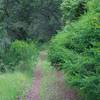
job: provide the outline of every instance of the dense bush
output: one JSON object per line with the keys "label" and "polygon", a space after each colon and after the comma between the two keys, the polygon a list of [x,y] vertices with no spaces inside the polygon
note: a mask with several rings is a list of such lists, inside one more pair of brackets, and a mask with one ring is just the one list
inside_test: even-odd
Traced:
{"label": "dense bush", "polygon": [[4,71],[5,67],[4,69],[5,65],[3,61],[4,58],[7,58],[5,56],[8,48],[11,42],[8,36],[7,35],[5,30],[4,29],[2,24],[0,22],[0,72],[1,70]]}
{"label": "dense bush", "polygon": [[32,59],[33,55],[35,54],[36,50],[35,44],[29,43],[22,41],[17,41],[19,40],[16,41],[11,44],[10,51],[12,54],[15,60],[16,59],[19,61],[24,60],[22,61],[26,61]]}
{"label": "dense bush", "polygon": [[62,0],[62,3],[60,8],[61,8],[63,15],[63,19],[65,22],[68,21],[76,20],[77,19],[83,14],[87,11],[86,5],[86,1],[88,0]]}
{"label": "dense bush", "polygon": [[4,70],[2,71],[9,70],[13,70],[17,69],[21,70],[25,70],[30,69],[28,70],[32,69],[30,67],[33,61],[34,62],[36,60],[37,52],[38,52],[36,46],[33,42],[29,43],[23,41],[19,41],[17,40],[13,42],[12,42],[11,46],[7,49],[7,53],[6,51],[5,54],[2,58],[1,60],[2,64],[1,68],[0,66],[1,71]]}
{"label": "dense bush", "polygon": [[80,90],[80,94],[82,98],[83,96],[82,100],[100,100],[100,95],[99,97],[100,91],[100,70],[99,66],[100,52],[100,22],[99,16],[100,18],[100,9],[99,4],[100,6],[99,0],[95,1],[94,0],[90,0],[87,4],[86,7],[87,5],[88,12],[84,15],[80,17],[77,21],[70,23],[70,25],[66,25],[62,31],[56,36],[52,39],[49,52],[49,58],[51,62],[55,65],[55,63],[61,63],[60,68],[61,69],[65,72],[65,80],[71,85],[76,87]]}
{"label": "dense bush", "polygon": [[30,66],[31,63],[32,65],[32,61],[36,60],[37,52],[36,45],[33,43],[29,43],[22,41],[18,41],[18,40],[14,42],[13,42],[10,48],[10,55],[13,57],[11,58],[14,63],[14,65],[21,67],[23,67],[19,69],[26,70],[31,68],[29,68]]}

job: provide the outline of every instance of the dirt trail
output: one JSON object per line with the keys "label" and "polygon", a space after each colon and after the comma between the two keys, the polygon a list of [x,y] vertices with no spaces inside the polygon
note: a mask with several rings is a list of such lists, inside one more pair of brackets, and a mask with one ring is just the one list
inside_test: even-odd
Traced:
{"label": "dirt trail", "polygon": [[[47,91],[47,93],[45,94],[48,98],[44,99],[47,100],[76,100],[75,97],[76,95],[74,91],[70,89],[67,88],[66,90],[66,88],[63,77],[63,74],[60,72],[59,71],[55,71],[54,74],[56,78],[54,83],[49,86],[51,87],[47,87],[51,89],[51,91]],[[40,91],[42,76],[43,76],[42,69],[43,62],[45,61],[47,56],[47,52],[45,51],[41,51],[39,57],[38,62],[36,66],[36,68],[34,72],[34,78],[36,79],[33,79],[33,84],[31,88],[28,92],[26,98],[26,100],[41,100],[40,95]],[[47,96],[47,95],[51,94],[48,92],[52,92],[53,90],[56,92],[52,93],[50,97]]]}
{"label": "dirt trail", "polygon": [[45,51],[41,51],[38,59],[38,64],[37,62],[36,68],[34,72],[34,75],[33,75],[35,79],[33,79],[33,83],[31,88],[28,92],[26,98],[26,100],[40,100],[40,94],[39,96],[40,91],[39,93],[40,89],[40,85],[42,77],[41,66],[43,62],[46,58],[46,52]]}

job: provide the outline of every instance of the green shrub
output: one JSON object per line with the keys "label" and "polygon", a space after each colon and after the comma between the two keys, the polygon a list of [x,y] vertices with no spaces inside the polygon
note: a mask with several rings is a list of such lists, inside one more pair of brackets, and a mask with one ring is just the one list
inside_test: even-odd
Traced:
{"label": "green shrub", "polygon": [[[65,66],[65,77],[66,83],[67,81],[70,85],[74,86],[80,90],[80,94],[82,98],[83,96],[83,99],[81,100],[99,100],[100,98],[99,99],[100,90],[99,92],[100,88],[100,77],[99,77],[100,75],[99,62],[98,60],[100,59],[98,55],[98,58],[97,55],[91,56],[85,56],[81,55],[83,56],[78,56],[78,59],[76,61],[76,63],[75,63],[69,67],[67,67],[66,63]],[[92,93],[92,97],[91,95]]]}
{"label": "green shrub", "polygon": [[10,50],[10,54],[12,58],[11,58],[15,65],[16,66],[20,65],[24,67],[25,68],[19,68],[23,70],[28,69],[28,67],[31,65],[29,64],[33,62],[31,61],[36,59],[37,51],[36,47],[34,43],[28,43],[23,41],[19,41],[17,40],[11,44]]}
{"label": "green shrub", "polygon": [[[4,30],[4,28],[3,28],[3,23],[0,23],[0,71],[3,71],[4,72],[6,70],[6,67],[4,62],[4,57],[6,59],[7,56],[6,56],[7,50],[11,42],[10,39],[8,37],[5,30]],[[6,57],[5,56],[6,56]]]}
{"label": "green shrub", "polygon": [[12,53],[13,57],[19,61],[21,60],[26,61],[27,61],[27,60],[32,58],[35,50],[36,49],[34,45],[33,43],[33,45],[29,44],[28,43],[23,41],[18,41],[18,40],[14,42],[13,42],[11,46],[10,51]]}
{"label": "green shrub", "polygon": [[83,14],[87,11],[86,5],[86,1],[88,0],[62,0],[62,3],[60,8],[61,8],[63,14],[63,18],[65,22],[69,20],[70,21],[77,19]]}
{"label": "green shrub", "polygon": [[3,55],[1,60],[2,64],[2,65],[0,64],[1,67],[0,68],[2,72],[8,71],[12,71],[17,70],[26,71],[31,69],[32,71],[32,67],[36,60],[38,51],[34,42],[26,43],[28,42],[21,41],[15,40],[17,41],[12,42],[10,47],[6,50],[4,51],[4,55]]}
{"label": "green shrub", "polygon": [[[80,94],[82,98],[83,96],[82,100],[99,100],[100,98],[99,93],[100,95],[100,67],[99,69],[100,63],[99,65],[100,59],[100,22],[99,24],[100,18],[99,20],[100,14],[100,9],[99,4],[100,6],[99,0],[95,1],[94,0],[90,0],[87,4],[88,10],[87,14],[84,15],[79,18],[79,20],[77,20],[74,22],[70,23],[70,25],[66,25],[63,30],[59,32],[59,34],[52,39],[51,42],[49,50],[49,58],[52,64],[53,63],[61,63],[60,68],[61,69],[65,72],[65,78],[66,82],[73,86],[77,87],[80,91]],[[92,8],[93,6],[93,10]]]}

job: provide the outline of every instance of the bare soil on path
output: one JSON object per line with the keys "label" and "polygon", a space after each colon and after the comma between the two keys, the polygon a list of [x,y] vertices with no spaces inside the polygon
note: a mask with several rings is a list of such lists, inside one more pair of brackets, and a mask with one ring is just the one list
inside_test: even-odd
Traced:
{"label": "bare soil on path", "polygon": [[[52,82],[54,83],[49,86],[51,87],[47,87],[51,89],[51,91],[47,91],[47,93],[45,94],[48,98],[45,98],[45,100],[78,100],[76,99],[76,95],[75,91],[69,88],[66,88],[65,83],[63,77],[63,73],[59,71],[56,71],[52,74],[54,74],[56,78],[55,81],[56,82]],[[42,69],[43,62],[46,60],[47,56],[47,52],[45,51],[41,51],[39,56],[37,66],[36,64],[36,69],[34,71],[33,78],[34,76],[33,83],[31,89],[29,89],[28,94],[27,92],[26,99],[24,100],[41,100],[40,93],[41,84],[42,80],[41,82],[43,76]],[[56,91],[52,93],[50,97],[47,96],[48,95],[51,93],[48,93],[54,91],[52,90]]]}

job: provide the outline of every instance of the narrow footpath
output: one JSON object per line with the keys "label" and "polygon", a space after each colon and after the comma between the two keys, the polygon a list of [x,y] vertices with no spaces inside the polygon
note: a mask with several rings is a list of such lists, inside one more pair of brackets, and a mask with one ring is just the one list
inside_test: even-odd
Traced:
{"label": "narrow footpath", "polygon": [[[26,96],[26,100],[78,100],[76,98],[76,92],[75,94],[74,90],[67,88],[66,89],[65,83],[63,77],[63,73],[59,71],[56,71],[52,72],[52,75],[48,73],[48,76],[51,77],[52,77],[53,74],[55,77],[55,79],[53,81],[55,82],[51,83],[49,81],[49,85],[46,85],[48,86],[42,89],[48,88],[47,89],[47,90],[43,98],[44,99],[41,99],[40,92],[41,85],[42,83],[42,79],[45,74],[46,73],[42,72],[43,63],[46,61],[47,57],[47,52],[45,51],[41,51],[39,56],[37,65],[36,66],[36,70],[35,68],[34,73],[33,77],[34,77],[32,86],[30,90],[28,92]],[[47,80],[48,82],[48,79]]]}

